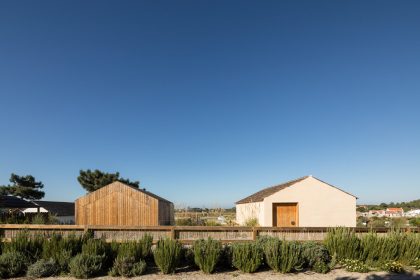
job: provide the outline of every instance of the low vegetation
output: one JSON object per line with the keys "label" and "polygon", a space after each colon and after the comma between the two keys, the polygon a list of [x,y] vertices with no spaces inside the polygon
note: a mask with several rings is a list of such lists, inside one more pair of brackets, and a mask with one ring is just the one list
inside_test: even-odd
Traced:
{"label": "low vegetation", "polygon": [[53,276],[58,275],[60,271],[60,266],[53,260],[52,259],[48,260],[40,259],[28,267],[27,276],[34,278],[50,277]]}
{"label": "low vegetation", "polygon": [[9,278],[16,277],[24,275],[27,269],[27,266],[29,262],[27,258],[23,253],[19,252],[14,252],[10,251],[12,252],[7,252],[3,253],[0,257],[0,278],[4,279],[5,278]]}
{"label": "low vegetation", "polygon": [[273,237],[260,237],[254,242],[237,243],[223,246],[219,241],[213,239],[197,240],[190,246],[183,246],[174,239],[160,239],[152,251],[152,237],[147,235],[139,240],[120,243],[113,242],[109,243],[101,239],[95,239],[88,233],[82,236],[71,235],[64,237],[55,234],[47,238],[39,236],[30,236],[28,232],[22,231],[9,242],[1,243],[2,253],[0,257],[0,279],[24,276],[35,278],[68,275],[78,278],[87,278],[106,275],[128,277],[140,276],[146,272],[149,266],[157,266],[163,274],[175,273],[178,267],[197,267],[205,273],[212,273],[217,269],[230,268],[234,267],[245,273],[255,273],[261,268],[269,268],[280,273],[286,273],[303,270],[309,270],[319,273],[327,273],[337,265],[349,271],[362,272],[373,270],[382,270],[394,273],[401,273],[407,270],[420,270],[420,235],[415,233],[406,233],[395,231],[380,235],[373,232],[358,236],[349,228],[336,228],[329,232],[324,242],[301,242],[281,240]]}
{"label": "low vegetation", "polygon": [[256,242],[251,242],[247,243],[237,243],[232,245],[232,265],[243,272],[252,273],[257,271],[262,264],[263,258],[263,252],[261,246]]}
{"label": "low vegetation", "polygon": [[385,235],[378,235],[377,233],[371,232],[360,237],[355,234],[351,229],[345,228],[337,228],[330,231],[327,236],[325,243],[329,252],[337,256],[337,260],[350,271],[357,271],[361,272],[368,271],[369,268],[376,269],[381,269],[394,272],[402,272],[404,266],[416,267],[416,263],[420,256],[420,235],[413,233],[405,233],[395,230]]}
{"label": "low vegetation", "polygon": [[[110,276],[116,276],[131,277],[143,275],[146,270],[147,266],[145,259],[149,257],[151,253],[152,242],[153,240],[150,235],[145,235],[143,238],[137,241],[130,241],[119,245],[116,251],[117,254],[110,271]],[[110,247],[117,247],[115,243]]]}
{"label": "low vegetation", "polygon": [[205,273],[209,274],[214,271],[220,257],[222,249],[222,246],[220,242],[210,238],[206,240],[198,240],[194,242],[193,247],[194,260],[196,265]]}
{"label": "low vegetation", "polygon": [[71,260],[69,265],[70,275],[76,278],[80,278],[85,279],[98,275],[102,270],[103,256],[86,254],[87,253],[80,253]]}
{"label": "low vegetation", "polygon": [[181,256],[182,246],[178,241],[167,238],[166,239],[162,239],[158,241],[156,247],[154,251],[154,259],[157,266],[158,266],[162,273],[167,274],[174,273],[179,261]]}

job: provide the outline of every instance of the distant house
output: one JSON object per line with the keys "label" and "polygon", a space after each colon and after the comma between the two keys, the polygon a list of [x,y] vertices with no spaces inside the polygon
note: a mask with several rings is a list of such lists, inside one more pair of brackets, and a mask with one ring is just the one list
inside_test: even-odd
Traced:
{"label": "distant house", "polygon": [[356,201],[357,197],[332,185],[322,181],[312,176],[307,176],[278,185],[264,189],[236,202],[236,222],[244,226],[250,219],[257,219],[259,226],[296,227],[328,227],[337,226],[356,227]]}
{"label": "distant house", "polygon": [[[48,213],[56,217],[60,224],[75,224],[75,202],[69,202],[47,201],[33,201],[39,208],[39,213]],[[24,214],[33,213],[37,213],[38,209],[33,207],[29,207],[22,211]]]}
{"label": "distant house", "polygon": [[388,217],[400,217],[404,216],[404,210],[401,208],[387,208],[385,212],[385,215]]}
{"label": "distant house", "polygon": [[403,217],[404,215],[404,210],[401,208],[388,208],[384,210],[370,210],[368,213],[368,217],[388,217],[392,218],[399,217]]}
{"label": "distant house", "polygon": [[404,216],[409,217],[415,217],[420,216],[420,209],[416,209],[412,210],[405,212]]}
{"label": "distant house", "polygon": [[368,215],[368,217],[385,217],[386,215],[386,211],[384,210],[369,210]]}
{"label": "distant house", "polygon": [[121,182],[117,181],[79,198],[75,202],[75,208],[76,224],[81,225],[143,226],[174,225],[174,207],[173,203],[169,201],[143,189],[135,188]]}

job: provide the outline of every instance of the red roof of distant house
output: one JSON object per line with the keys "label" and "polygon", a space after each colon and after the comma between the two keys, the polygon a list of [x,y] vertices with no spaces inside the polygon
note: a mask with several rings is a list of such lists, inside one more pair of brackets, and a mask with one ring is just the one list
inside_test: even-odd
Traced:
{"label": "red roof of distant house", "polygon": [[401,208],[387,208],[387,211],[397,212],[401,212],[404,210]]}

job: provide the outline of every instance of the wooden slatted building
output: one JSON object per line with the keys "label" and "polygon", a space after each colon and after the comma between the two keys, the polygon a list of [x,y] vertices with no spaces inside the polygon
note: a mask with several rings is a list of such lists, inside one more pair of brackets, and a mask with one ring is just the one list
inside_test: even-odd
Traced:
{"label": "wooden slatted building", "polygon": [[102,188],[77,199],[75,202],[75,216],[76,224],[81,225],[104,225],[127,226],[147,226],[170,225],[174,225],[174,208],[173,203],[156,195],[149,192],[144,189],[138,189],[117,181]]}

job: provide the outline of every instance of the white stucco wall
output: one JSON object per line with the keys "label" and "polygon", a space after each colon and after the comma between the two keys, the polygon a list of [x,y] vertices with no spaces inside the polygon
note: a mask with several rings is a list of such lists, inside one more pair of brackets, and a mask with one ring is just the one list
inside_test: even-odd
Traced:
{"label": "white stucco wall", "polygon": [[298,203],[298,227],[331,227],[335,226],[356,227],[356,197],[346,193],[338,189],[320,181],[313,177],[309,177],[270,196],[266,197],[263,202],[257,203],[240,204],[236,205],[237,222],[242,225],[246,219],[252,215],[259,218],[259,222],[260,226],[273,226],[273,203]]}
{"label": "white stucco wall", "polygon": [[276,193],[264,199],[264,221],[261,223],[266,226],[272,226],[272,204],[284,202],[298,202],[299,227],[320,227],[343,226],[352,227],[356,226],[356,198],[340,190],[322,182],[312,177],[308,178]]}
{"label": "white stucco wall", "polygon": [[246,221],[253,218],[257,218],[258,219],[258,223],[261,227],[262,224],[261,224],[264,219],[264,203],[262,202],[257,202],[255,203],[237,204],[236,207],[236,221],[239,225],[243,225],[247,222]]}

